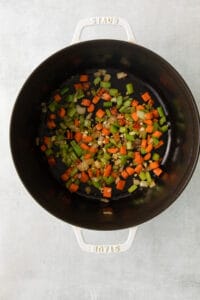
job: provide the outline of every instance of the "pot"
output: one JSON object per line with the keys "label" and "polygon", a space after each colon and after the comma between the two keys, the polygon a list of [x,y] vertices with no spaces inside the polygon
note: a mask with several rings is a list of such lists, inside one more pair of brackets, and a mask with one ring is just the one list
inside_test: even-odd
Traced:
{"label": "pot", "polygon": [[[143,223],[159,214],[175,201],[183,191],[191,178],[198,160],[200,144],[200,127],[199,116],[196,104],[191,92],[179,73],[164,59],[150,50],[134,43],[134,36],[128,23],[123,18],[109,17],[97,17],[80,21],[76,29],[73,40],[73,44],[55,53],[37,67],[24,84],[17,98],[12,115],[10,129],[10,142],[13,159],[18,173],[25,187],[36,201],[49,212],[60,219],[75,226],[75,232],[80,245],[85,251],[104,252],[118,252],[127,250],[135,236],[136,226]],[[168,115],[171,126],[166,155],[163,163],[165,170],[158,185],[136,199],[134,195],[128,198],[110,202],[109,207],[113,214],[105,214],[107,204],[91,200],[86,197],[81,197],[76,194],[69,194],[52,176],[47,167],[41,158],[41,154],[35,144],[40,116],[40,104],[48,99],[48,95],[55,89],[67,78],[74,74],[80,73],[88,69],[97,69],[100,68],[115,68],[133,74],[140,80],[157,96]],[[132,228],[125,243],[120,245],[86,245],[81,234],[81,228],[100,230],[113,230],[127,228]],[[122,26],[127,33],[128,41],[104,39],[79,42],[81,33],[84,27],[99,24],[108,24]]]}

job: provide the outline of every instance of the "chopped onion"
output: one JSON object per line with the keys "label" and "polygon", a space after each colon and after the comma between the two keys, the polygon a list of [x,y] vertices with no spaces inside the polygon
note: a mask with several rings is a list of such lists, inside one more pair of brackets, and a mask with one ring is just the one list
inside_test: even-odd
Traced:
{"label": "chopped onion", "polygon": [[127,73],[123,72],[119,72],[116,74],[118,79],[122,79],[126,77],[127,77]]}
{"label": "chopped onion", "polygon": [[141,181],[140,184],[141,187],[148,187],[148,182],[146,181]]}
{"label": "chopped onion", "polygon": [[103,81],[107,82],[110,81],[111,77],[111,75],[109,74],[105,74]]}
{"label": "chopped onion", "polygon": [[79,105],[76,105],[76,109],[78,113],[82,115],[83,114],[85,114],[86,110],[86,108]]}

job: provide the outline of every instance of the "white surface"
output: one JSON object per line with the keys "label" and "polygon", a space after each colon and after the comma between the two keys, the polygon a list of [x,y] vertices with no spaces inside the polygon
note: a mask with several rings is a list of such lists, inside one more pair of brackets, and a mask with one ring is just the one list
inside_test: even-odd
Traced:
{"label": "white surface", "polygon": [[[1,105],[0,114],[0,300],[62,299],[77,300],[81,299],[120,300],[132,299],[141,300],[195,300],[200,298],[200,211],[199,186],[200,168],[199,164],[190,183],[176,202],[161,215],[139,227],[133,246],[127,253],[104,255],[100,256],[83,252],[79,249],[71,227],[51,216],[31,198],[17,177],[9,152],[8,130],[10,115],[16,97],[22,85],[32,70],[49,55],[70,43],[76,25],[79,19],[97,15],[116,15],[126,18],[134,29],[137,42],[155,51],[169,61],[182,75],[191,89],[200,108],[200,0],[173,0],[107,1],[87,0],[83,1],[71,0],[36,0],[28,1],[0,0],[0,101]],[[111,37],[115,34],[124,39],[124,31],[89,29],[85,34],[91,38],[104,36]],[[92,238],[98,239],[97,234],[92,232]]]}

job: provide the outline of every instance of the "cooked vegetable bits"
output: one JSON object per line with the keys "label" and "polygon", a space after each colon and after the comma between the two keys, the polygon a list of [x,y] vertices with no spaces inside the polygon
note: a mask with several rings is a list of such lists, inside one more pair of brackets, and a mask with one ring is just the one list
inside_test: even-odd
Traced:
{"label": "cooked vegetable bits", "polygon": [[91,186],[99,190],[103,198],[112,198],[113,191],[133,193],[139,188],[149,188],[154,187],[156,178],[162,174],[161,162],[162,158],[158,150],[165,144],[164,139],[169,127],[165,113],[162,107],[155,104],[149,91],[137,91],[136,97],[134,83],[128,81],[128,74],[120,72],[115,75],[121,86],[124,81],[124,86],[120,91],[118,86],[112,86],[112,77],[106,70],[99,70],[92,74],[81,74],[78,80],[72,86],[64,85],[54,93],[46,108],[43,102],[42,111],[45,121],[45,129],[37,144],[45,155],[50,166],[54,168],[61,163],[64,171],[59,175],[68,190],[76,193],[83,184],[88,195],[91,191]]}

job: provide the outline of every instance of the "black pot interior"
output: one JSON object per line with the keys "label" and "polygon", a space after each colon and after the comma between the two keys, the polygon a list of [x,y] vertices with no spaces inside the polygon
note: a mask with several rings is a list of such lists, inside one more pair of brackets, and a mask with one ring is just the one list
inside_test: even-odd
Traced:
{"label": "black pot interior", "polygon": [[[197,108],[191,93],[180,75],[163,59],[149,50],[140,46],[124,42],[112,40],[96,40],[81,43],[68,47],[56,53],[40,65],[30,76],[23,87],[17,99],[14,109],[11,122],[11,148],[15,165],[23,183],[35,200],[51,213],[61,219],[75,225],[92,229],[109,230],[130,227],[140,224],[152,218],[168,207],[182,192],[192,175],[198,159],[200,138],[199,119]],[[41,112],[40,103],[47,101],[50,94],[54,89],[58,88],[61,83],[75,74],[98,68],[108,68],[125,71],[132,74],[146,85],[163,105],[167,113],[171,126],[168,146],[163,167],[165,171],[157,186],[144,193],[135,194],[107,204],[82,196],[69,194],[53,177],[35,144],[35,139],[38,133]],[[108,207],[112,209],[112,215],[103,213]]]}

